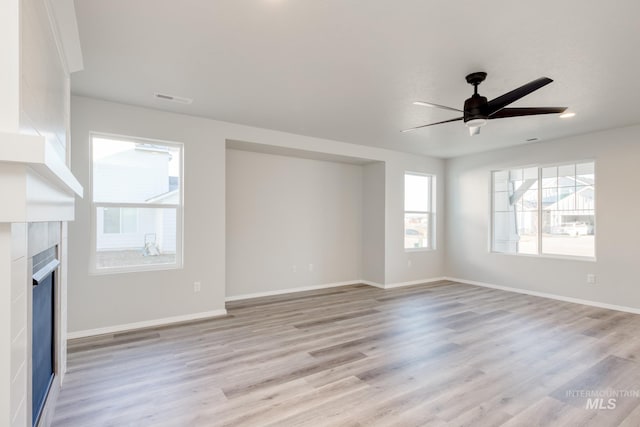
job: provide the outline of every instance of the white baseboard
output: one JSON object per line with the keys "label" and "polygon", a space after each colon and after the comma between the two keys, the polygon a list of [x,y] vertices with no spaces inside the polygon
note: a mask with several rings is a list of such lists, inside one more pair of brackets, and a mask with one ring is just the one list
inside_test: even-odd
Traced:
{"label": "white baseboard", "polygon": [[591,306],[636,314],[640,314],[640,308],[629,307],[595,301],[563,296],[549,293],[511,287],[464,279],[451,277],[446,277],[443,279],[476,286],[477,286],[529,295],[539,297],[552,299],[567,302]]}
{"label": "white baseboard", "polygon": [[384,289],[390,289],[408,286],[412,286],[421,284],[425,284],[440,281],[446,280],[446,278],[444,277],[439,277],[435,278],[425,279],[403,282],[388,284],[384,285]]}
{"label": "white baseboard", "polygon": [[360,280],[359,283],[375,287],[383,289],[385,289],[385,285],[380,283],[366,280]]}
{"label": "white baseboard", "polygon": [[225,298],[226,302],[250,299],[271,296],[293,293],[316,290],[325,289],[330,288],[365,283],[360,280],[352,280],[350,281],[338,282],[326,284],[315,285],[269,291],[231,296]]}
{"label": "white baseboard", "polygon": [[72,332],[67,332],[67,340],[82,338],[100,335],[117,333],[160,326],[164,326],[172,324],[186,322],[196,320],[200,320],[224,316],[228,313],[225,309],[216,310],[191,314],[171,317],[119,325],[87,330]]}
{"label": "white baseboard", "polygon": [[445,280],[444,276],[436,278],[424,279],[406,282],[387,284],[383,284],[376,282],[365,280],[355,280],[310,286],[285,289],[270,291],[226,297],[225,300],[226,302],[250,299],[271,296],[300,292],[324,289],[359,284],[363,284],[383,289],[389,289],[428,283]]}
{"label": "white baseboard", "polygon": [[[179,323],[218,317],[226,315],[227,311],[224,309],[211,311],[151,320],[80,331],[70,332],[67,333],[67,340],[124,332]],[[355,280],[325,284],[263,292],[226,297],[225,302],[234,301],[293,293],[331,288],[350,285],[363,284],[383,289],[390,289],[408,286],[431,283],[443,280],[451,280],[464,283],[475,284],[461,279],[454,279],[446,277],[433,278],[388,284],[383,284],[366,280]]]}

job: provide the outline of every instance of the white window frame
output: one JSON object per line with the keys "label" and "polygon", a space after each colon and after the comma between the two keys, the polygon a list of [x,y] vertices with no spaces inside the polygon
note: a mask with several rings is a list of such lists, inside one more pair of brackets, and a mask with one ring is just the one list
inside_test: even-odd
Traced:
{"label": "white window frame", "polygon": [[[410,171],[405,171],[403,175],[403,195],[402,238],[402,244],[405,252],[419,252],[432,251],[436,250],[436,228],[435,224],[436,218],[435,211],[436,207],[435,198],[435,188],[436,176],[432,174]],[[429,211],[409,211],[405,210],[406,198],[406,175],[420,176],[429,178]],[[405,226],[405,220],[406,214],[427,214],[429,226],[428,232],[429,234],[427,240],[429,246],[422,248],[405,248],[405,235],[406,231]]]}
{"label": "white window frame", "polygon": [[[89,274],[94,275],[104,275],[126,273],[183,269],[183,249],[184,245],[183,238],[184,225],[183,221],[184,199],[184,144],[177,142],[97,132],[90,132],[89,136],[90,156],[90,188],[88,192],[91,200],[91,231],[89,261]],[[95,202],[93,195],[94,186],[93,177],[94,173],[93,150],[93,138],[101,138],[147,144],[155,144],[178,149],[180,153],[179,176],[179,202],[175,204],[149,203],[129,203]],[[176,256],[175,263],[169,264],[154,264],[133,266],[97,268],[97,214],[98,208],[109,208],[107,207],[122,208],[145,208],[149,209],[158,208],[164,209],[171,208],[176,208]]]}
{"label": "white window frame", "polygon": [[[597,261],[597,201],[597,191],[595,191],[595,187],[597,183],[597,162],[593,159],[584,159],[582,160],[568,161],[556,163],[536,164],[522,166],[504,167],[505,168],[491,170],[489,178],[490,182],[490,212],[489,216],[490,220],[489,229],[489,252],[493,254],[513,256],[541,258],[561,259],[579,261],[593,262]],[[593,163],[595,181],[594,186],[594,256],[567,255],[544,253],[542,250],[542,232],[543,226],[542,203],[542,169],[550,167],[557,167],[581,164],[583,163]],[[497,251],[494,250],[494,225],[495,221],[494,216],[495,212],[494,207],[495,200],[494,179],[494,173],[497,172],[514,169],[524,169],[537,167],[538,177],[538,218],[537,225],[538,229],[537,242],[537,254],[507,252]]]}

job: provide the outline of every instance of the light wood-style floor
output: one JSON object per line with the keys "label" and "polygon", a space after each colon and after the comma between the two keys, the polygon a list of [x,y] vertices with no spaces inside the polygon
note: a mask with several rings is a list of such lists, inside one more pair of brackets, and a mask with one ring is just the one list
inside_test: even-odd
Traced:
{"label": "light wood-style floor", "polygon": [[[69,371],[56,408],[54,426],[328,426],[385,425],[406,426],[640,426],[640,316],[451,282],[439,283],[387,290],[360,285],[228,303],[228,317],[175,326],[75,341],[70,344]],[[587,394],[607,392],[623,391],[615,400],[615,409],[587,409]],[[608,407],[610,396],[605,396],[602,407]]]}

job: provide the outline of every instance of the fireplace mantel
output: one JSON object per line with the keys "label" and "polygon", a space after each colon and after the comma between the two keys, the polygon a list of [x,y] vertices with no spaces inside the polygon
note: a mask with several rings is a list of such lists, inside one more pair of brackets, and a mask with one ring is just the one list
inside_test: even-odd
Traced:
{"label": "fireplace mantel", "polygon": [[0,210],[0,223],[34,222],[45,221],[70,221],[74,219],[74,197],[83,197],[83,188],[44,136],[7,133],[0,133],[0,189],[3,199],[3,206]]}

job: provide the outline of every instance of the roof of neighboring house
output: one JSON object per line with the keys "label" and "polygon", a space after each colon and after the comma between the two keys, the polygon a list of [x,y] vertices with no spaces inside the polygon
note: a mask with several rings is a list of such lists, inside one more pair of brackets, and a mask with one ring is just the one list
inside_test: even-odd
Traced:
{"label": "roof of neighboring house", "polygon": [[179,189],[175,189],[167,192],[153,197],[146,200],[147,203],[158,203],[170,201],[173,203],[177,203],[180,201],[178,200],[179,194]]}
{"label": "roof of neighboring house", "polygon": [[[553,206],[554,207],[562,202],[561,201],[568,197],[574,193],[566,193],[568,194],[561,195],[557,198],[554,196],[543,198],[542,201],[543,208],[547,210],[553,210]],[[594,190],[592,186],[584,186],[575,193],[576,195],[585,199],[592,200],[594,199]]]}

